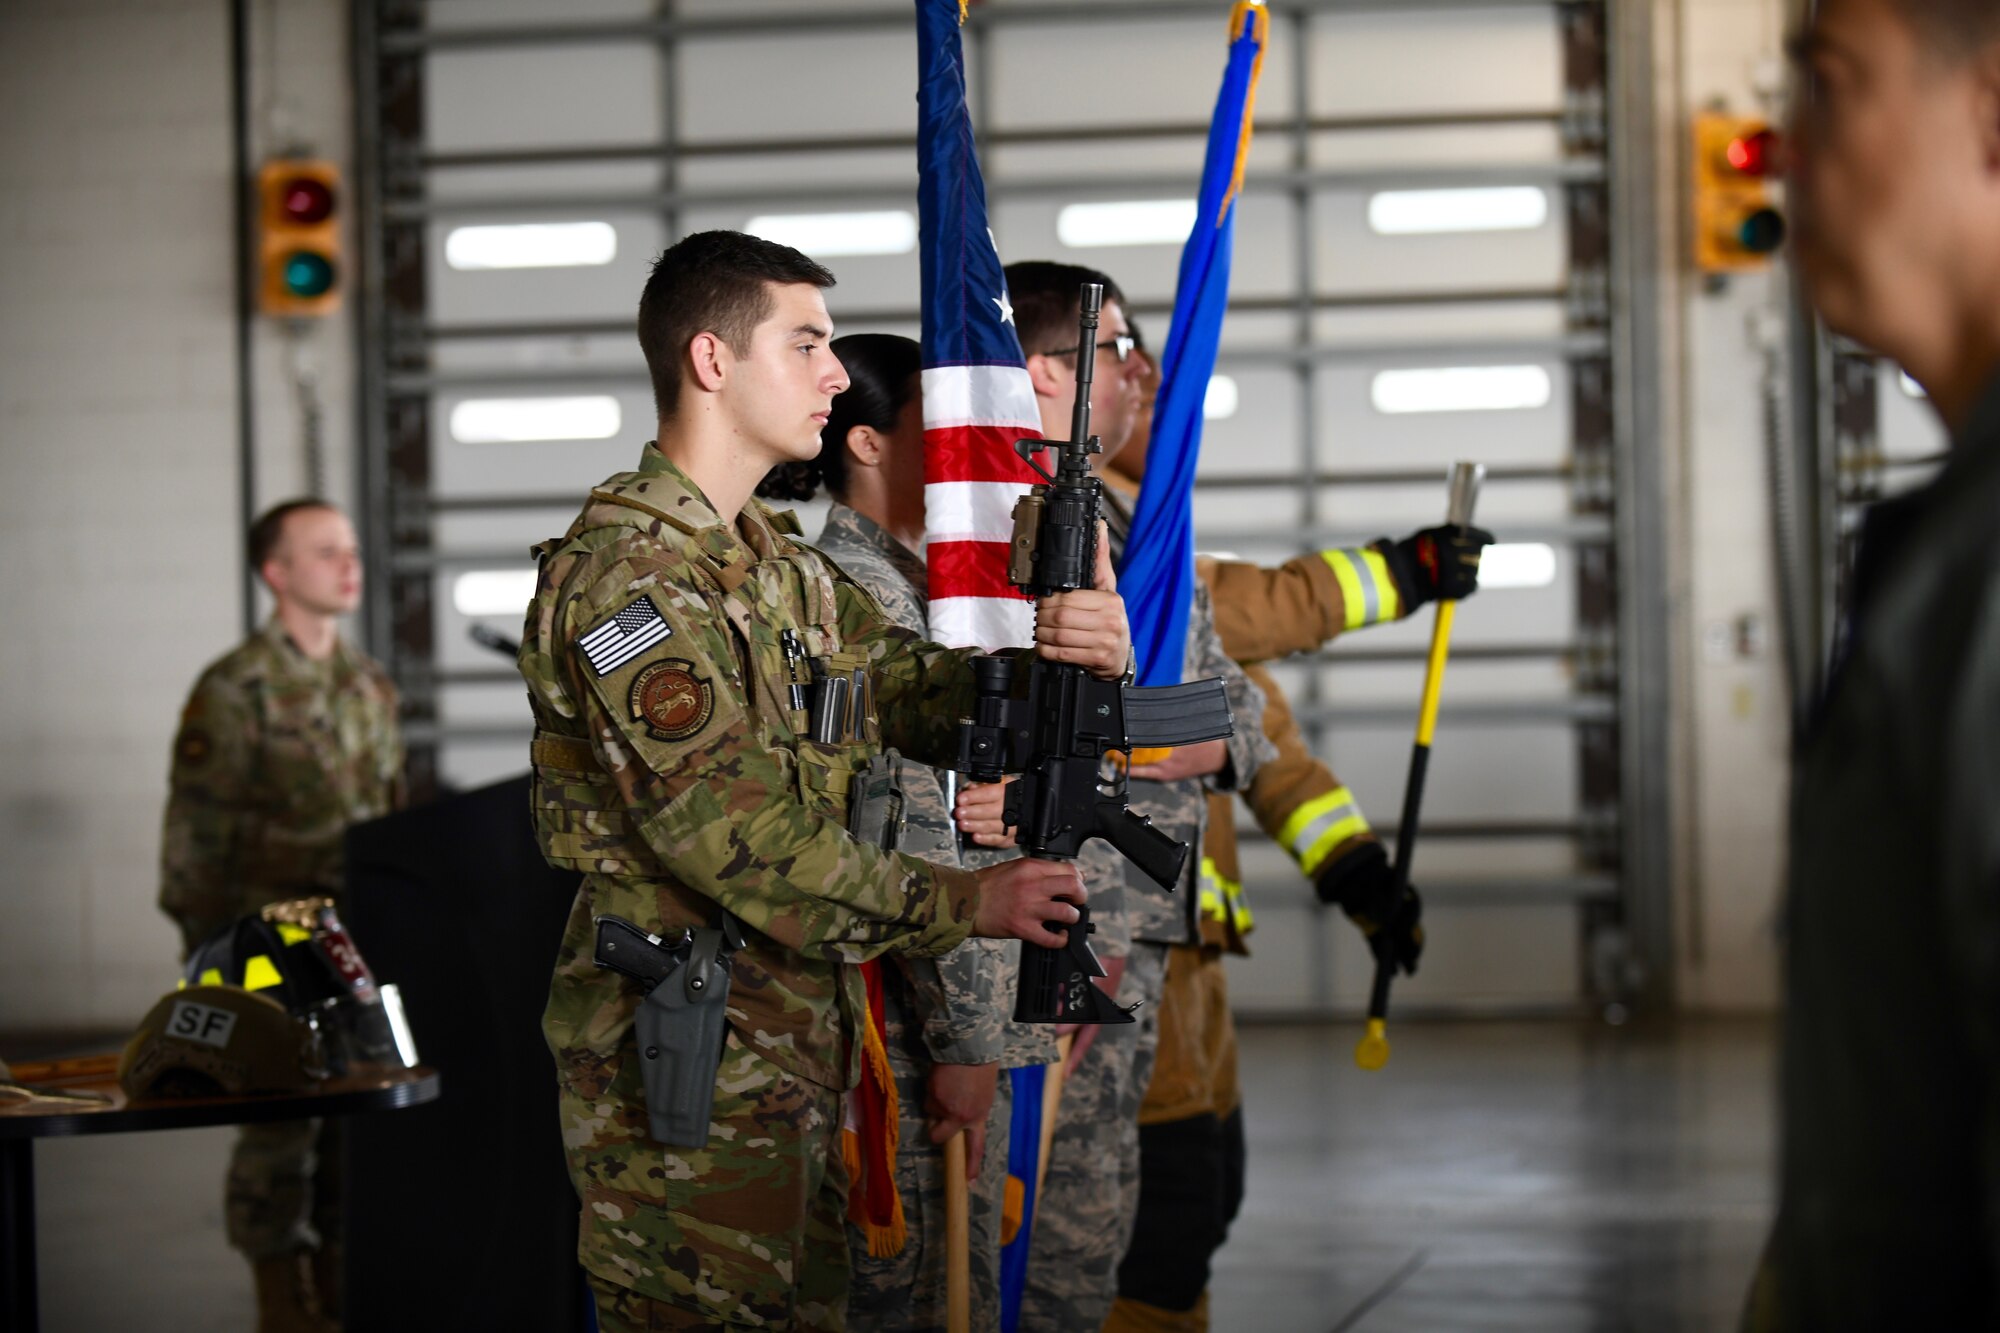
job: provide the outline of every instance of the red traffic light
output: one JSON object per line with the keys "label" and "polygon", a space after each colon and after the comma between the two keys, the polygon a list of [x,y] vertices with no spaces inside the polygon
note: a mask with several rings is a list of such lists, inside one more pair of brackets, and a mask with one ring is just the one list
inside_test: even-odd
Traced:
{"label": "red traffic light", "polygon": [[319,223],[330,217],[334,209],[334,195],[329,185],[321,180],[305,176],[294,176],[283,181],[279,189],[278,200],[280,211],[287,221],[302,225]]}
{"label": "red traffic light", "polygon": [[1726,146],[1724,156],[1729,166],[1740,175],[1761,179],[1779,174],[1782,163],[1782,140],[1776,131],[1766,128],[1752,133],[1735,137]]}

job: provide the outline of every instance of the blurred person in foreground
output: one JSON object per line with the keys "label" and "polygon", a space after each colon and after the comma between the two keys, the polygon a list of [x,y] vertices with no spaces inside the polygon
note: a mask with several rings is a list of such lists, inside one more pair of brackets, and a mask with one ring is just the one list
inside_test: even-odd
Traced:
{"label": "blurred person in foreground", "polygon": [[[190,953],[213,934],[272,902],[314,895],[342,895],[342,839],[347,826],[386,814],[403,802],[403,761],[396,693],[384,669],[341,637],[337,620],[360,606],[363,569],[355,532],[344,513],[310,497],[278,505],[254,522],[247,539],[249,562],[274,596],[274,614],[257,633],[204,670],[183,710],[174,748],[163,836],[160,906],[175,922]],[[228,1239],[253,1265],[261,1331],[330,1330],[340,1306],[342,1131],[337,1118],[246,1125],[239,1131],[226,1183],[226,1222]]]}
{"label": "blurred person in foreground", "polygon": [[2000,5],[1990,0],[1826,0],[1794,44],[1801,75],[1790,140],[1797,266],[1812,301],[1831,328],[1898,362],[1922,385],[1954,440],[1950,461],[1931,485],[1873,508],[1861,533],[1850,616],[1826,690],[1799,742],[1793,790],[1779,1215],[1744,1320],[1750,1330],[2000,1328],[2000,818],[2000,422]]}

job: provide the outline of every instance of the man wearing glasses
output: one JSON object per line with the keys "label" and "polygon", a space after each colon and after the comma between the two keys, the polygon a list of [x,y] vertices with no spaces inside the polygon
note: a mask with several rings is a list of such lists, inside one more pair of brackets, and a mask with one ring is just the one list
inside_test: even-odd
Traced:
{"label": "man wearing glasses", "polygon": [[[1151,1076],[1169,946],[1199,941],[1192,869],[1170,896],[1103,842],[1092,841],[1080,860],[1097,930],[1092,942],[1109,974],[1099,982],[1122,1005],[1141,1004],[1134,1023],[1080,1029],[1036,1215],[1020,1322],[1022,1328],[1098,1329],[1117,1297],[1117,1265],[1131,1239],[1139,1190],[1139,1109]],[[1118,286],[1102,272],[1039,260],[1006,267],[1007,288],[1047,437],[1067,436],[1076,391],[1077,293],[1082,282],[1102,283],[1105,293],[1091,396],[1092,428],[1104,451],[1092,461],[1100,469],[1128,445],[1144,412],[1148,364],[1137,350]],[[1163,762],[1133,769],[1132,806],[1173,837],[1200,846],[1208,791],[1235,791],[1273,752],[1262,736],[1263,696],[1224,653],[1214,630],[1207,595],[1199,592],[1190,619],[1184,678],[1222,677],[1236,721],[1233,738],[1172,749]],[[1117,491],[1106,492],[1113,556],[1121,553],[1132,514]],[[960,823],[983,842],[1000,832],[997,819]]]}

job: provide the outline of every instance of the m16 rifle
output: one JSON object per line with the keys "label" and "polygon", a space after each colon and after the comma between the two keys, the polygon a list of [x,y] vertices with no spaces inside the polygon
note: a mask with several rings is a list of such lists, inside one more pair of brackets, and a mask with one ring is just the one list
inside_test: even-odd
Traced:
{"label": "m16 rifle", "polygon": [[[1107,786],[1100,771],[1109,752],[1186,745],[1230,736],[1234,725],[1222,681],[1215,679],[1145,689],[1097,679],[1079,666],[1032,657],[986,656],[973,659],[978,695],[973,718],[961,726],[959,768],[977,782],[997,782],[1007,773],[1021,774],[1006,790],[1004,818],[1028,856],[1071,861],[1090,837],[1103,838],[1171,892],[1182,879],[1190,849],[1130,810],[1122,776]],[[1016,503],[1009,580],[1034,598],[1093,586],[1103,502],[1102,483],[1090,472],[1089,455],[1103,451],[1090,430],[1090,398],[1103,287],[1086,283],[1082,288],[1076,398],[1069,441],[1019,440],[1015,449],[1044,480]],[[1118,1023],[1135,1021],[1090,981],[1106,974],[1087,941],[1093,928],[1085,905],[1061,950],[1025,944],[1014,1021],[1037,1023]],[[1057,454],[1053,475],[1035,460],[1046,449]]]}

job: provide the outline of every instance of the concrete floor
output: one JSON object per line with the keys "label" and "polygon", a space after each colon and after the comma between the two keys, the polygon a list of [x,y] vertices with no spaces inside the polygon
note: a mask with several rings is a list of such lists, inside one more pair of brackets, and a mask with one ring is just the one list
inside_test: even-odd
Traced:
{"label": "concrete floor", "polygon": [[[1243,1063],[1250,1152],[1248,1199],[1215,1274],[1212,1306],[1216,1333],[1437,1333],[1448,1330],[1531,1330],[1535,1333],[1660,1333],[1731,1328],[1770,1216],[1772,1031],[1764,1024],[1699,1024],[1657,1034],[1559,1023],[1397,1026],[1394,1058],[1385,1072],[1363,1075],[1350,1060],[1357,1028],[1253,1028],[1243,1034]],[[233,1130],[219,1129],[46,1141],[37,1147],[44,1329],[72,1333],[217,1333],[253,1327],[247,1269],[224,1248],[219,1186]]]}
{"label": "concrete floor", "polygon": [[1243,1063],[1250,1156],[1246,1206],[1219,1261],[1211,1299],[1216,1333],[1428,1333],[1464,1329],[1575,1333],[1658,1333],[1731,1329],[1771,1216],[1772,1036],[1768,1024],[1703,1024],[1662,1035],[1562,1024],[1396,1027],[1392,1062],[1380,1073],[1364,1074],[1351,1062],[1354,1029],[1252,1029],[1244,1033]]}

